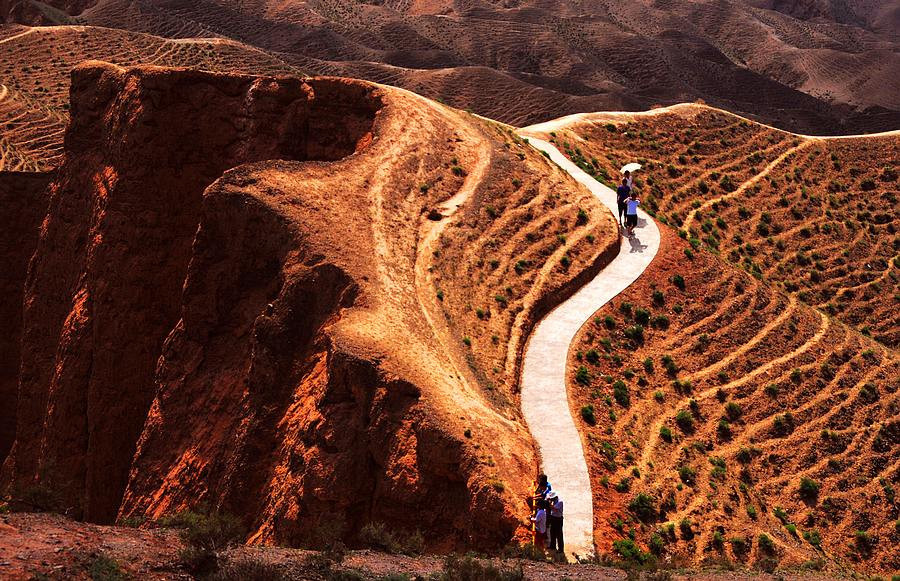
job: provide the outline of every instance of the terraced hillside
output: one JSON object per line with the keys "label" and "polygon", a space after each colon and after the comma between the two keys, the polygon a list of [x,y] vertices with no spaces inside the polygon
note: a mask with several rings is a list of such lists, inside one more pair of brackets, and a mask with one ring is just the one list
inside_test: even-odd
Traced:
{"label": "terraced hillside", "polygon": [[209,71],[267,74],[298,74],[296,68],[262,51],[226,39],[172,40],[127,31],[78,26],[31,27],[8,25],[0,27],[0,133],[0,170],[19,171],[43,171],[59,165],[61,159],[64,131],[69,118],[69,77],[72,69],[81,61],[93,59],[128,66],[139,64],[163,66],[188,66]]}
{"label": "terraced hillside", "polygon": [[582,118],[572,133],[559,132],[557,140],[569,154],[603,180],[613,181],[623,163],[637,159],[646,166],[639,174],[637,184],[645,205],[659,220],[681,230],[694,249],[705,248],[763,280],[824,311],[890,347],[900,346],[900,288],[900,236],[897,231],[900,157],[900,136],[895,134],[854,139],[821,139],[802,137],[761,126],[725,112],[698,105],[681,105],[641,115],[590,115]]}
{"label": "terraced hillside", "polygon": [[836,571],[847,565],[856,570],[891,573],[900,567],[895,549],[900,538],[896,489],[900,475],[900,448],[897,444],[900,378],[900,358],[892,351],[839,322],[700,250],[687,257],[690,245],[665,228],[662,250],[642,277],[584,326],[570,353],[570,398],[573,413],[578,416],[591,469],[595,498],[595,535],[600,550],[628,551],[619,539],[635,539],[640,549],[689,564],[726,560],[767,568],[802,564]]}
{"label": "terraced hillside", "polygon": [[225,37],[265,50],[309,73],[358,77],[406,88],[498,120],[523,125],[577,111],[644,109],[656,103],[675,103],[697,98],[795,130],[810,132],[859,132],[896,127],[900,118],[900,62],[890,8],[865,2],[842,3],[846,10],[790,10],[793,3],[688,1],[566,0],[396,2],[333,0],[301,2],[214,0],[108,0],[29,2],[15,3],[2,17],[28,23],[36,21],[104,26],[174,38]]}

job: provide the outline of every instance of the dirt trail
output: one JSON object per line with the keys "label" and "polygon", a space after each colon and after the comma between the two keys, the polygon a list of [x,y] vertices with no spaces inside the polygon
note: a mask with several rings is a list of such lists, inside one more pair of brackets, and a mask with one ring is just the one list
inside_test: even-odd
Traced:
{"label": "dirt trail", "polygon": [[[569,554],[585,555],[593,552],[593,500],[588,470],[581,437],[570,409],[566,387],[566,365],[569,348],[577,332],[596,310],[624,290],[644,272],[659,250],[660,234],[655,223],[641,211],[636,236],[622,239],[619,254],[608,266],[570,298],[558,306],[538,323],[526,347],[524,358],[521,387],[522,411],[542,457],[542,469],[565,502],[565,527],[566,549]],[[550,159],[584,185],[615,215],[615,194],[576,166],[548,142],[529,137],[531,145],[548,154]]]}

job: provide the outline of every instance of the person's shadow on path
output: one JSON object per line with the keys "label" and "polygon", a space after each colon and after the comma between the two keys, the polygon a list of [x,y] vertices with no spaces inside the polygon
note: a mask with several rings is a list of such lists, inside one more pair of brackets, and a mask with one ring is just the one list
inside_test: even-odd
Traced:
{"label": "person's shadow on path", "polygon": [[639,239],[635,233],[630,237],[626,238],[631,246],[630,253],[643,253],[644,249],[646,249],[647,245],[641,243],[640,239]]}

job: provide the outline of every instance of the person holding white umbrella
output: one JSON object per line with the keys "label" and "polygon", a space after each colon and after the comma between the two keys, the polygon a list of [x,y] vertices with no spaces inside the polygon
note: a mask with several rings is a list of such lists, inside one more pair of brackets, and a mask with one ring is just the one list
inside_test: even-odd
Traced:
{"label": "person holding white umbrella", "polygon": [[627,181],[628,188],[633,188],[633,172],[641,168],[641,164],[633,162],[622,167],[620,171],[623,174]]}

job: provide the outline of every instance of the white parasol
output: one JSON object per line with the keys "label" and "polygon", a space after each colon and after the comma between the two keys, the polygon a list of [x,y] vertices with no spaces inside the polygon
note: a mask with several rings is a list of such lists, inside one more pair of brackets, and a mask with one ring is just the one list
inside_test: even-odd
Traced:
{"label": "white parasol", "polygon": [[620,171],[623,175],[626,171],[633,172],[643,167],[639,163],[633,162],[627,164],[620,169]]}

